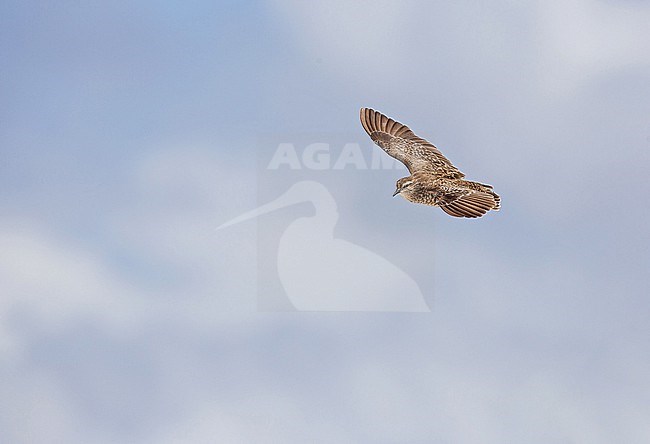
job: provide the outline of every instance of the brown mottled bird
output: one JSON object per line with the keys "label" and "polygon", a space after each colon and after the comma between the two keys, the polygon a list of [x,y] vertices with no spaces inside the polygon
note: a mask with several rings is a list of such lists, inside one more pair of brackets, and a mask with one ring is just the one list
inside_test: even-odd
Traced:
{"label": "brown mottled bird", "polygon": [[431,143],[417,136],[406,126],[372,109],[362,108],[360,112],[361,123],[371,139],[389,155],[403,163],[408,169],[411,175],[398,180],[393,196],[400,194],[411,202],[434,206],[438,206],[449,215],[457,217],[476,218],[482,216],[490,210],[498,211],[500,207],[500,197],[492,191],[493,186],[471,181],[464,180],[465,175],[460,171]]}

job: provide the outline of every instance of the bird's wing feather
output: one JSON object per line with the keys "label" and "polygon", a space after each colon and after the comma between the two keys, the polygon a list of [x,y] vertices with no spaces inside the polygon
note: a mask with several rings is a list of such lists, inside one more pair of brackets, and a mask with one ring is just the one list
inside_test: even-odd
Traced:
{"label": "bird's wing feather", "polygon": [[438,176],[459,179],[463,178],[464,174],[460,171],[430,142],[417,136],[406,126],[372,109],[363,108],[359,111],[362,125],[372,140],[388,154],[403,163],[412,174],[417,171],[426,170],[431,172]]}
{"label": "bird's wing feather", "polygon": [[492,193],[476,191],[468,191],[464,194],[451,194],[445,195],[439,205],[446,213],[456,217],[463,217],[472,218],[481,217],[490,210],[498,211],[500,207],[500,199],[496,194]]}

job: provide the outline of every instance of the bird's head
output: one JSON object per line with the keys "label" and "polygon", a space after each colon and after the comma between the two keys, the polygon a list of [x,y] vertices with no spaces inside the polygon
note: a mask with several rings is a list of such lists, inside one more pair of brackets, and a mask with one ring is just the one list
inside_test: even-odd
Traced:
{"label": "bird's head", "polygon": [[393,192],[393,197],[403,192],[403,191],[408,190],[410,186],[414,183],[413,176],[408,176],[410,177],[406,177],[399,179],[396,183],[396,189],[394,193]]}

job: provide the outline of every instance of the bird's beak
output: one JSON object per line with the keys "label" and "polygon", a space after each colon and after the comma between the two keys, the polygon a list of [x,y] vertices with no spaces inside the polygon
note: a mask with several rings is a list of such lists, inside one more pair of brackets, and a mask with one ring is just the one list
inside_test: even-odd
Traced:
{"label": "bird's beak", "polygon": [[398,194],[400,193],[400,189],[396,189],[394,193],[393,192],[393,197],[394,197]]}

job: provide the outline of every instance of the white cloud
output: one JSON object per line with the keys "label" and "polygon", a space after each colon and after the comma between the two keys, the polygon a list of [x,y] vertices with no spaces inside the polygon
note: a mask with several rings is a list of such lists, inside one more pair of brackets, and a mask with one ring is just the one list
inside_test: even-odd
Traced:
{"label": "white cloud", "polygon": [[[114,212],[108,222],[112,235],[143,260],[166,267],[172,271],[179,284],[155,292],[168,292],[171,305],[167,308],[178,315],[183,314],[211,322],[221,313],[236,311],[250,312],[255,306],[255,279],[240,279],[240,276],[254,276],[256,268],[250,259],[255,254],[256,238],[256,225],[252,223],[229,233],[217,231],[216,227],[239,212],[254,206],[256,199],[256,177],[248,162],[243,165],[227,163],[216,149],[191,146],[180,146],[158,150],[143,157],[132,169],[133,200],[120,211]],[[176,306],[175,295],[179,290],[193,297],[180,307]]]}
{"label": "white cloud", "polygon": [[80,423],[72,404],[70,393],[65,393],[57,382],[38,372],[30,369],[27,374],[10,375],[6,372],[3,376],[3,382],[0,386],[0,392],[3,402],[0,406],[0,424],[2,428],[0,436],[4,442],[23,443],[41,443],[84,442],[80,433]]}
{"label": "white cloud", "polygon": [[367,82],[375,83],[372,73],[381,71],[396,72],[401,70],[401,65],[410,55],[401,50],[400,39],[401,32],[407,24],[410,8],[406,5],[385,1],[371,1],[348,2],[339,0],[331,1],[320,1],[307,3],[280,0],[272,2],[281,18],[299,37],[295,40],[310,57],[322,57],[326,62],[323,67],[339,74],[365,73]]}
{"label": "white cloud", "polygon": [[[240,228],[250,236],[227,236],[214,229],[229,216],[254,204],[254,180],[245,179],[241,170],[220,165],[207,150],[165,150],[150,155],[134,171],[129,188],[133,190],[130,202],[105,214],[106,230],[115,248],[123,248],[152,268],[159,264],[189,277],[182,290],[194,296],[184,304],[177,305],[176,288],[156,289],[131,278],[121,264],[110,263],[101,248],[92,248],[73,238],[64,238],[39,222],[21,219],[6,219],[0,226],[0,313],[0,345],[5,351],[16,345],[17,336],[9,331],[14,328],[8,320],[14,315],[26,316],[45,329],[59,330],[77,321],[90,319],[117,327],[119,331],[148,320],[154,320],[165,313],[204,319],[209,323],[233,310],[248,313],[255,308],[255,282],[249,279],[240,280],[237,276],[250,274],[255,245],[255,225]],[[167,272],[164,268],[155,274],[159,279]],[[241,199],[230,198],[237,192]]]}
{"label": "white cloud", "polygon": [[538,71],[541,75],[543,91],[564,95],[599,76],[609,74],[618,70],[637,66],[650,67],[650,39],[648,39],[647,29],[650,22],[650,6],[643,2],[614,2],[587,0],[572,0],[563,2],[543,2],[537,4],[538,27],[534,30],[539,33],[536,39],[542,52],[539,61]]}
{"label": "white cloud", "polygon": [[330,443],[337,442],[352,442],[351,435],[335,422],[324,418],[313,419],[313,412],[302,407],[295,400],[277,393],[268,394],[257,393],[253,398],[230,402],[216,401],[207,402],[181,421],[162,428],[155,440],[163,444],[200,443],[212,443],[216,441],[227,444],[299,442]]}
{"label": "white cloud", "polygon": [[138,302],[131,290],[103,264],[101,258],[81,247],[57,238],[27,221],[11,222],[0,225],[0,284],[2,295],[0,299],[0,316],[3,320],[4,344],[16,344],[19,339],[8,332],[16,326],[11,326],[12,315],[24,316],[36,322],[42,330],[60,329],[72,322],[88,318],[111,325],[123,325],[129,323],[138,312]]}
{"label": "white cloud", "polygon": [[[650,42],[647,38],[647,24],[650,19],[650,7],[643,3],[610,2],[589,0],[519,4],[507,1],[500,1],[487,4],[462,2],[446,4],[419,2],[362,1],[358,2],[333,1],[305,3],[279,0],[272,2],[283,21],[296,34],[296,40],[309,58],[322,57],[327,61],[322,67],[350,81],[353,76],[358,86],[391,97],[408,89],[405,80],[410,79],[425,87],[432,77],[449,78],[467,76],[480,83],[492,74],[485,69],[499,71],[501,67],[538,77],[541,96],[552,92],[565,95],[575,88],[604,72],[632,66],[649,66]],[[501,64],[503,59],[511,62],[516,54],[515,63]]]}

